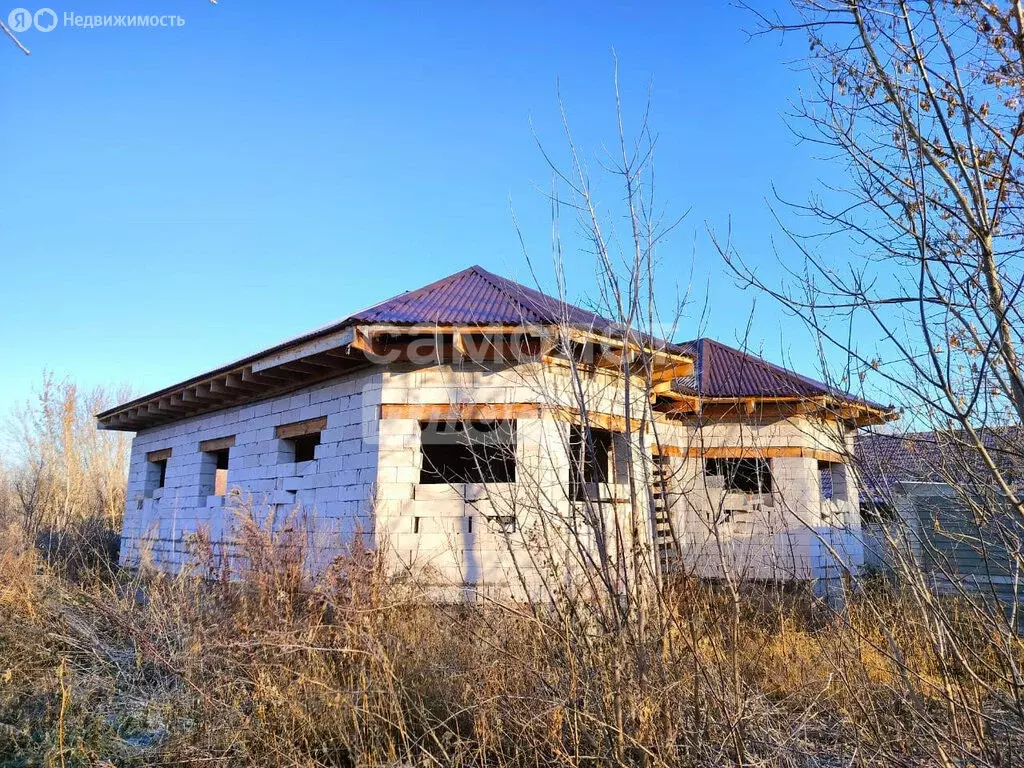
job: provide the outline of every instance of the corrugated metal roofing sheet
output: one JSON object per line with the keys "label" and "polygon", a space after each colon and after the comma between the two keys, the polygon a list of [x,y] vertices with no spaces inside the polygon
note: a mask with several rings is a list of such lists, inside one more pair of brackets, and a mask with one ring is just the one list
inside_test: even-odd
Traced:
{"label": "corrugated metal roofing sheet", "polygon": [[681,393],[707,398],[779,397],[818,397],[827,395],[851,402],[858,402],[880,407],[876,404],[764,360],[756,356],[708,338],[701,338],[678,344],[683,353],[694,356],[694,375],[674,380],[674,388]]}
{"label": "corrugated metal roofing sheet", "polygon": [[569,304],[487,271],[478,266],[473,266],[416,290],[399,295],[351,316],[349,322],[408,324],[554,324],[565,322],[574,327],[599,329],[605,332],[616,325],[597,314]]}

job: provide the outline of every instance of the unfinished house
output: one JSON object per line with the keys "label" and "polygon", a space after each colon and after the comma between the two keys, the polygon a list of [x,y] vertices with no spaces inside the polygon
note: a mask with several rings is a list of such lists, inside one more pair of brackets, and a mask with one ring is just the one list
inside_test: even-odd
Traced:
{"label": "unfinished house", "polygon": [[397,570],[458,594],[527,595],[578,580],[588,568],[619,567],[626,553],[658,577],[685,570],[701,576],[826,581],[857,570],[862,563],[856,481],[845,462],[854,427],[884,421],[890,412],[709,339],[674,344],[625,330],[621,325],[474,266],[417,290],[402,294],[325,327],[99,414],[100,428],[135,431],[121,549],[124,566],[147,561],[170,572],[195,566],[198,543],[222,565],[246,557],[237,543],[246,525],[299,536],[309,570],[322,570],[356,543],[380,551]]}

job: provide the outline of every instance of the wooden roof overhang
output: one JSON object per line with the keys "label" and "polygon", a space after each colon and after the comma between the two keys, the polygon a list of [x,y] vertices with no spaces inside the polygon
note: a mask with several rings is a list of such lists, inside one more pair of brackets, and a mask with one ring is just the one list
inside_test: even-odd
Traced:
{"label": "wooden roof overhang", "polygon": [[516,363],[532,359],[546,359],[559,352],[567,334],[570,342],[596,350],[589,363],[596,367],[624,371],[624,365],[648,371],[657,386],[693,371],[693,358],[675,351],[670,345],[608,337],[585,330],[568,330],[561,326],[354,324],[342,328],[330,327],[281,344],[257,354],[104,411],[96,416],[100,429],[136,431],[223,409],[278,396],[370,366],[403,363],[425,365],[471,361]]}
{"label": "wooden roof overhang", "polygon": [[812,397],[802,396],[760,396],[702,398],[694,395],[665,391],[656,393],[657,398],[654,409],[668,416],[689,421],[735,419],[739,420],[778,419],[800,416],[817,417],[841,422],[851,426],[865,426],[882,424],[899,418],[898,411],[863,401],[829,395]]}

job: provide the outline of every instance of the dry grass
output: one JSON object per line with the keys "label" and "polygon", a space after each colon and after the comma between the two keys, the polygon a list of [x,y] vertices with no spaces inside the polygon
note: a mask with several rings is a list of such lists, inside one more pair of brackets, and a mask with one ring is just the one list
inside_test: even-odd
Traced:
{"label": "dry grass", "polygon": [[[0,762],[15,765],[175,764],[272,765],[711,765],[743,762],[750,765],[943,764],[943,752],[954,756],[948,764],[1013,764],[1020,720],[1008,714],[986,722],[987,745],[970,740],[969,708],[949,708],[950,686],[931,635],[915,618],[908,601],[879,586],[853,603],[846,618],[823,617],[804,595],[758,589],[743,598],[738,612],[723,591],[683,581],[634,623],[614,633],[580,620],[580,609],[430,606],[407,588],[387,584],[368,553],[341,564],[311,590],[299,588],[291,571],[247,581],[208,582],[95,570],[70,577],[10,534],[0,550]],[[994,710],[983,683],[964,679],[954,696],[973,696],[975,707]]]}

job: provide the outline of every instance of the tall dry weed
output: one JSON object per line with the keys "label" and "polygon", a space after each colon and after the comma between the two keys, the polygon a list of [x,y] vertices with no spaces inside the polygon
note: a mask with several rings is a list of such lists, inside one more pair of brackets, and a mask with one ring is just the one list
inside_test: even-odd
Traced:
{"label": "tall dry weed", "polygon": [[[658,620],[614,633],[572,621],[555,607],[432,604],[411,586],[390,581],[371,553],[358,553],[337,562],[323,578],[298,590],[279,588],[293,566],[285,555],[266,553],[272,543],[255,528],[239,544],[265,552],[260,573],[211,581],[149,573],[79,573],[77,581],[47,565],[34,549],[11,538],[0,555],[0,759],[23,765],[155,764],[292,765],[735,765],[943,765],[941,743],[956,738],[980,757],[976,764],[1014,765],[1020,720],[1006,712],[1004,733],[987,728],[992,744],[970,744],[972,711],[997,706],[984,681],[961,680],[956,695],[973,704],[958,711],[949,707],[941,654],[919,609],[883,582],[853,599],[846,616],[823,617],[809,595],[763,586],[746,590],[738,636],[730,627],[731,597],[710,584],[681,580],[666,594]],[[1005,761],[984,760],[1000,738]],[[987,638],[976,638],[979,655]]]}

